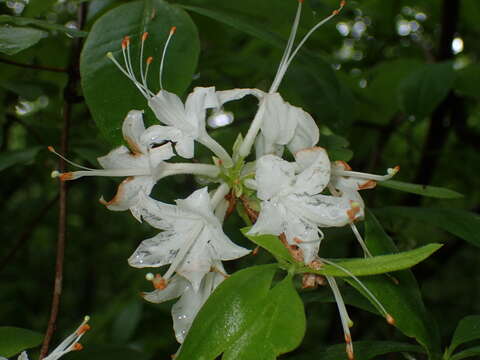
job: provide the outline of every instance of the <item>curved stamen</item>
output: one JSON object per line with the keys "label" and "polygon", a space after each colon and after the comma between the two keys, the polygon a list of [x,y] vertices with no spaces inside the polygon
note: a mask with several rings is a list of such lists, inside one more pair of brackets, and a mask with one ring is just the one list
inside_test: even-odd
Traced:
{"label": "curved stamen", "polygon": [[268,93],[272,93],[277,91],[279,83],[280,83],[281,79],[279,75],[281,74],[286,61],[288,58],[291,52],[296,35],[301,14],[303,0],[299,0],[298,3],[297,10],[288,40],[287,44],[278,67],[274,80]]}
{"label": "curved stamen", "polygon": [[331,172],[332,175],[350,177],[360,178],[363,179],[379,181],[383,181],[391,179],[393,176],[397,174],[400,169],[399,165],[394,167],[395,168],[391,168],[387,169],[387,174],[382,176],[383,175],[378,175],[372,174],[353,171],[337,169],[333,168]]}
{"label": "curved stamen", "polygon": [[[90,171],[93,170],[97,170],[95,169],[94,169],[80,165],[68,159],[57,152],[55,150],[53,146],[47,146],[48,150],[62,159],[66,162],[76,167],[86,170]],[[53,172],[52,175],[53,177],[57,177],[58,175],[57,176],[53,176],[54,174]],[[58,174],[60,174],[59,172]]]}
{"label": "curved stamen", "polygon": [[163,73],[164,61],[167,49],[169,44],[172,37],[176,31],[176,26],[173,26],[170,30],[167,40],[164,46],[161,60],[159,74],[159,79],[160,89],[163,90],[163,81],[162,83]]}
{"label": "curved stamen", "polygon": [[140,64],[140,74],[142,82],[142,84],[146,87],[145,85],[146,81],[144,80],[145,78],[143,70],[143,62],[144,44],[145,42],[148,37],[148,32],[144,32],[141,37],[141,45],[139,62]]}
{"label": "curved stamen", "polygon": [[372,255],[366,245],[363,239],[356,226],[353,222],[350,222],[350,226],[352,230],[364,252],[365,257],[372,257]]}
{"label": "curved stamen", "polygon": [[332,290],[339,312],[341,320],[343,330],[346,344],[346,350],[349,360],[354,358],[353,346],[350,332],[349,328],[354,325],[348,314],[344,301],[337,284],[334,278],[330,276],[325,276]]}
{"label": "curved stamen", "polygon": [[323,258],[320,258],[321,261],[336,268],[341,270],[342,271],[354,280],[365,292],[377,306],[383,316],[385,316],[388,321],[389,316],[391,319],[391,317],[383,306],[379,301],[367,287],[354,275],[348,270],[342,266]]}

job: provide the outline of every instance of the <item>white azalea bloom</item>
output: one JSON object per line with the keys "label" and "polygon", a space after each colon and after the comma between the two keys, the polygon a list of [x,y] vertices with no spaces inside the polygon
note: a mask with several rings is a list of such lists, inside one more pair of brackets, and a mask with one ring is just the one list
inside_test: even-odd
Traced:
{"label": "white azalea bloom", "polygon": [[212,265],[222,260],[231,260],[239,258],[249,253],[251,251],[234,244],[223,232],[221,223],[216,216],[206,187],[193,192],[188,198],[176,201],[176,205],[165,204],[147,197],[143,196],[140,213],[142,218],[153,226],[164,231],[152,238],[144,240],[129,259],[129,264],[134,267],[159,267],[165,265],[172,264],[164,276],[165,283],[176,272],[189,280],[197,292],[203,278],[209,271]]}
{"label": "white azalea bloom", "polygon": [[180,298],[173,306],[171,311],[173,320],[173,325],[176,338],[179,343],[183,342],[198,312],[213,291],[225,278],[225,272],[221,263],[219,262],[214,265],[214,271],[208,272],[203,278],[198,288],[194,288],[189,280],[182,276],[177,274],[170,280],[167,287],[163,289],[157,289],[151,292],[141,294],[148,301],[154,303],[159,303],[171,300],[180,297]]}
{"label": "white azalea bloom", "polygon": [[313,261],[317,255],[322,234],[318,227],[344,226],[353,220],[350,217],[352,206],[348,199],[341,197],[336,197],[320,194],[329,184],[331,165],[325,150],[319,147],[314,147],[295,153],[295,163],[288,162],[274,155],[266,155],[257,160],[255,184],[258,198],[262,200],[261,209],[258,220],[250,230],[249,234],[266,234],[279,235],[284,233],[289,244],[298,246],[302,249],[305,263]]}
{"label": "white azalea bloom", "polygon": [[[90,328],[88,324],[90,317],[86,316],[84,320],[76,330],[66,338],[47,356],[42,359],[47,360],[56,360],[60,358],[64,355],[72,351],[78,351],[83,349],[83,346],[79,342],[82,337]],[[17,358],[17,360],[29,360],[28,354],[24,350]],[[8,360],[4,357],[0,357],[0,360]]]}
{"label": "white azalea bloom", "polygon": [[164,162],[174,156],[170,142],[154,148],[149,148],[139,140],[145,131],[143,120],[142,112],[137,110],[133,110],[128,113],[123,123],[122,130],[124,139],[129,147],[121,146],[113,150],[105,156],[98,158],[99,163],[105,169],[92,169],[78,166],[86,170],[51,175],[59,176],[61,180],[74,180],[86,176],[102,176],[127,177],[119,186],[116,194],[110,201],[106,201],[102,198],[99,200],[111,210],[119,211],[131,209],[134,214],[138,201],[138,195],[141,191],[149,194],[155,184],[167,169]]}

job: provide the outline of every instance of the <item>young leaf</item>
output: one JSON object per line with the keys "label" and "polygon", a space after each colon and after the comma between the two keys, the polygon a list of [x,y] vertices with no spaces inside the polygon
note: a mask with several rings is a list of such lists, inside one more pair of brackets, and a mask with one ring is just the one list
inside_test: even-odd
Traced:
{"label": "young leaf", "polygon": [[260,305],[269,292],[271,282],[277,267],[271,264],[251,267],[237,272],[220,284],[204,305],[197,315],[182,346],[181,351],[176,360],[199,359],[205,360],[214,359],[224,351],[244,333],[248,330],[255,318]]}
{"label": "young leaf", "polygon": [[402,217],[423,222],[441,228],[441,229],[461,238],[473,245],[480,247],[480,216],[474,213],[459,209],[443,208],[430,208],[408,207],[386,207],[375,211],[380,217]]}
{"label": "young leaf", "polygon": [[381,186],[405,192],[417,194],[423,196],[444,199],[455,199],[462,198],[463,195],[455,191],[445,188],[426,185],[415,184],[394,180],[388,180],[377,183]]}
{"label": "young leaf", "polygon": [[4,53],[8,55],[13,55],[34,45],[43,38],[47,36],[47,33],[44,31],[32,28],[24,27],[2,26],[0,28],[0,52]]}
{"label": "young leaf", "polygon": [[[177,358],[178,360],[191,359],[213,360],[223,352],[223,360],[247,360],[251,359],[266,360],[274,360],[279,355],[292,350],[298,346],[303,338],[306,326],[305,316],[302,302],[294,287],[291,276],[285,278],[272,289],[270,289],[273,276],[276,270],[276,265],[263,265],[252,267],[239,271],[223,282],[214,292],[200,311],[193,324]],[[205,337],[206,332],[209,336]]]}
{"label": "young leaf", "polygon": [[[407,352],[422,353],[423,349],[419,346],[406,343],[387,341],[360,341],[358,342],[354,342],[355,360],[368,360],[383,355],[391,353]],[[345,344],[337,344],[326,348],[326,349],[318,354],[316,358],[323,360],[336,360],[345,358]],[[301,360],[301,358],[297,359]]]}
{"label": "young leaf", "polygon": [[480,354],[480,346],[474,346],[476,347],[469,348],[455,354],[448,359],[452,360],[459,360],[476,356],[479,356]]}
{"label": "young leaf", "polygon": [[245,228],[241,229],[242,234],[256,244],[270,252],[279,262],[293,263],[294,261],[291,255],[285,246],[283,245],[278,236],[270,235],[250,235],[246,233],[250,230],[250,226]]}
{"label": "young leaf", "polygon": [[414,115],[420,119],[428,116],[447,95],[453,85],[456,75],[451,62],[445,62],[447,63],[429,64],[425,65],[403,80],[399,89],[399,97],[400,105],[404,112],[409,115]]}
{"label": "young leaf", "polygon": [[41,29],[55,31],[59,31],[69,35],[73,37],[85,37],[87,34],[87,32],[74,29],[61,25],[52,23],[47,21],[30,18],[24,17],[4,15],[0,15],[0,24],[5,23],[9,23],[21,26],[30,25]]}
{"label": "young leaf", "polygon": [[14,327],[0,327],[0,356],[10,357],[24,350],[40,345],[43,339],[43,334],[26,329]]}
{"label": "young leaf", "polygon": [[[314,270],[308,267],[302,267],[298,272],[307,272],[340,277],[348,277],[352,275],[359,276],[374,275],[407,269],[415,265],[424,260],[440,248],[442,244],[429,244],[413,250],[393,254],[376,256],[369,258],[359,258],[339,260],[335,259],[327,259],[335,264],[339,267],[325,263],[319,270]],[[343,267],[346,271],[342,270]]]}
{"label": "young leaf", "polygon": [[[122,143],[121,128],[124,118],[130,109],[148,109],[147,102],[132,82],[105,56],[109,51],[123,65],[121,46],[122,38],[127,35],[131,37],[130,48],[132,59],[132,67],[138,79],[140,75],[140,47],[142,34],[147,31],[149,35],[145,42],[144,59],[141,60],[145,69],[145,62],[148,56],[155,56],[150,68],[148,86],[155,94],[159,89],[159,68],[162,51],[171,28],[175,25],[177,30],[170,43],[165,59],[165,65],[163,71],[163,83],[166,90],[181,95],[191,82],[197,63],[199,51],[199,41],[196,27],[186,12],[175,6],[161,0],[151,0],[152,9],[147,9],[148,2],[131,2],[119,6],[109,11],[96,21],[89,34],[82,53],[80,67],[85,98],[100,131],[110,142],[117,145]],[[148,111],[146,118],[158,123],[153,114]]]}
{"label": "young leaf", "polygon": [[[438,330],[436,324],[427,312],[423,303],[418,285],[410,269],[394,273],[392,278],[384,276],[374,276],[361,279],[363,283],[376,297],[385,308],[388,313],[396,320],[396,327],[406,335],[415,338],[426,349],[429,354],[431,359],[438,359],[440,352],[440,346]],[[383,229],[371,212],[367,212],[366,221],[366,244],[373,255],[378,255],[397,251],[393,242]],[[366,295],[356,282],[346,277],[345,280],[366,296],[371,301],[370,297]]]}
{"label": "young leaf", "polygon": [[462,344],[473,340],[480,339],[480,315],[472,315],[464,318],[460,321],[454,333],[451,344],[449,348],[450,353],[454,351],[458,346]]}

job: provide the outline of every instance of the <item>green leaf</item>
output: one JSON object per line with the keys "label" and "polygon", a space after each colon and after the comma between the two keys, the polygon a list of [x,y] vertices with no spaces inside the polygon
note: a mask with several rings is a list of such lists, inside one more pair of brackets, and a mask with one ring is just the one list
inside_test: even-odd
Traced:
{"label": "green leaf", "polygon": [[461,94],[475,98],[480,97],[480,64],[472,64],[458,71],[458,75],[453,88]]}
{"label": "green leaf", "polygon": [[460,360],[466,358],[477,356],[479,356],[480,354],[480,346],[476,346],[462,351],[455,354],[448,359],[453,360]]}
{"label": "green leaf", "polygon": [[113,324],[112,333],[112,337],[115,342],[125,343],[130,340],[140,322],[142,313],[142,303],[136,299],[128,303],[124,307],[118,314]]}
{"label": "green leaf", "polygon": [[[356,276],[363,276],[380,274],[407,269],[426,259],[441,247],[441,244],[429,244],[413,250],[387,255],[381,255],[368,258],[357,258],[340,260],[336,259],[326,259],[338,265],[336,266],[325,264],[318,270],[314,270],[308,267],[302,267],[298,272],[307,272],[316,273],[321,275],[325,275],[341,277],[349,277],[351,273]],[[345,271],[341,269],[342,267]]]}
{"label": "green leaf", "polygon": [[[440,345],[438,331],[436,324],[427,312],[423,303],[418,285],[410,269],[399,272],[394,272],[393,277],[381,276],[375,276],[362,278],[362,282],[375,296],[385,308],[388,313],[395,319],[397,328],[409,337],[413,337],[426,349],[430,356],[430,359],[438,359],[440,355]],[[390,253],[397,250],[393,242],[383,229],[379,223],[371,213],[367,211],[366,222],[366,243],[371,253],[375,255]],[[371,300],[370,296],[366,295],[356,282],[351,279],[344,279],[367,297],[376,308],[378,306]]]}
{"label": "green leaf", "polygon": [[303,304],[295,290],[290,275],[283,280],[272,289],[270,287],[277,265],[270,264],[250,267],[234,274],[220,285],[210,297],[197,315],[178,356],[178,360],[190,359],[205,360],[212,360],[224,352],[224,360],[239,359],[275,359],[277,355],[290,351],[299,345],[304,334],[305,328],[305,316],[303,310]]}
{"label": "green leaf", "polygon": [[0,153],[0,172],[14,165],[27,164],[34,160],[37,154],[41,147],[33,147],[27,149],[7,151]]}
{"label": "green leaf", "polygon": [[[98,19],[93,26],[83,49],[80,67],[85,98],[96,123],[104,137],[114,144],[122,144],[121,126],[126,115],[131,109],[148,109],[147,102],[135,86],[105,55],[111,51],[115,58],[122,64],[121,40],[126,35],[131,36],[132,65],[137,78],[140,78],[139,60],[141,37],[144,31],[148,31],[149,36],[145,43],[144,60],[151,55],[155,56],[149,74],[149,88],[155,93],[159,88],[159,71],[160,57],[166,40],[172,26],[176,26],[177,30],[170,44],[166,55],[163,76],[164,89],[179,94],[183,93],[190,83],[197,64],[199,49],[199,41],[196,27],[188,15],[181,9],[162,0],[152,0],[154,11],[147,11],[145,2],[133,2],[121,5],[109,11]],[[152,112],[148,112],[145,116],[153,122],[158,122]]]}
{"label": "green leaf", "polygon": [[43,339],[43,334],[22,328],[12,327],[4,326],[6,327],[0,327],[0,356],[10,357],[24,350],[40,345]]}
{"label": "green leaf", "polygon": [[400,105],[404,112],[409,115],[413,115],[419,118],[423,118],[431,114],[434,110],[447,95],[454,83],[456,74],[451,63],[446,61],[446,63],[430,64],[425,65],[406,78],[401,84],[399,90],[399,97]]}
{"label": "green leaf", "polygon": [[25,27],[1,26],[0,29],[0,52],[4,53],[8,55],[13,55],[34,45],[43,38],[47,36],[47,33],[41,30]]}
{"label": "green leaf", "polygon": [[447,208],[430,208],[408,207],[387,207],[380,209],[376,209],[375,213],[383,217],[402,217],[426,223],[439,228],[461,238],[466,241],[475,246],[480,246],[480,216],[474,213],[463,210]]}
{"label": "green leaf", "polygon": [[[423,349],[419,346],[405,343],[390,341],[358,341],[353,344],[354,348],[355,358],[357,360],[368,360],[378,356],[396,352],[409,352],[422,353]],[[323,360],[337,360],[346,358],[345,353],[345,344],[339,344],[328,347],[317,355],[316,359]],[[300,356],[298,360],[302,359]],[[297,360],[297,358],[293,359]]]}
{"label": "green leaf", "polygon": [[47,21],[30,18],[15,16],[4,15],[0,15],[0,24],[9,23],[21,26],[29,25],[46,30],[55,31],[59,31],[69,35],[73,37],[85,37],[87,34],[87,32],[74,29],[57,24],[51,23]]}
{"label": "green leaf", "polygon": [[448,351],[453,352],[459,345],[473,340],[480,339],[480,315],[472,315],[464,318],[460,321],[454,333],[451,344]]}
{"label": "green leaf", "polygon": [[291,255],[285,246],[283,245],[278,236],[270,235],[253,235],[247,234],[251,227],[247,227],[242,229],[241,230],[242,234],[246,237],[251,241],[270,252],[279,262],[293,263],[294,261]]}
{"label": "green leaf", "polygon": [[377,183],[381,186],[405,192],[417,194],[423,196],[436,198],[447,199],[455,199],[462,198],[463,195],[455,191],[446,188],[424,185],[416,184],[393,180],[388,180]]}

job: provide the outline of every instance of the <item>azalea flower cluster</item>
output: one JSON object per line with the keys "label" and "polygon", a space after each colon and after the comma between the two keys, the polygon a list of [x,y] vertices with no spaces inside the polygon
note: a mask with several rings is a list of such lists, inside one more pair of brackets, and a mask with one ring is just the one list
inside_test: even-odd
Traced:
{"label": "azalea flower cluster", "polygon": [[[160,124],[145,128],[141,110],[130,110],[123,123],[123,136],[127,145],[115,149],[98,160],[103,169],[94,169],[82,167],[82,171],[52,174],[62,180],[72,180],[87,176],[103,176],[126,177],[119,186],[116,194],[110,201],[100,200],[108,209],[116,211],[129,210],[138,221],[144,221],[160,231],[156,236],[142,241],[127,261],[131,266],[139,268],[154,268],[170,265],[164,275],[148,273],[146,278],[153,283],[154,291],[142,294],[147,301],[157,303],[180,298],[171,309],[176,339],[182,343],[198,311],[215,288],[227,277],[222,262],[237,259],[251,252],[233,243],[223,231],[222,224],[236,198],[240,198],[246,190],[261,203],[259,211],[254,213],[256,221],[248,233],[277,235],[296,259],[314,267],[322,266],[318,253],[323,237],[322,228],[350,226],[367,256],[371,256],[354,224],[364,216],[364,203],[359,192],[393,176],[399,168],[391,169],[383,176],[355,172],[344,162],[331,162],[325,149],[317,146],[320,134],[319,129],[312,116],[300,108],[287,103],[278,92],[283,77],[300,48],[315,30],[336,15],[344,5],[313,27],[295,48],[294,44],[303,2],[299,1],[296,15],[283,57],[269,91],[248,88],[218,91],[213,87],[196,87],[183,103],[178,96],[164,89],[160,78],[160,91],[155,93],[147,87],[147,77],[152,58],[143,59],[143,50],[148,33],[141,35],[140,65],[139,76],[134,72],[130,55],[131,37],[125,37],[122,42],[123,65],[112,53],[106,54],[125,76],[129,78],[144,97]],[[232,114],[224,112],[223,107],[227,102],[239,100],[248,95],[258,99],[258,109],[245,136],[239,136],[231,154],[210,136],[206,127],[207,116],[222,116],[232,120]],[[176,200],[176,204],[166,204],[150,197],[153,188],[161,179],[177,174],[193,174],[207,178],[215,187],[211,192],[205,187],[198,189],[185,199]],[[349,328],[352,323],[347,313],[336,283],[333,277],[327,277],[327,281],[333,290],[342,320],[349,358],[354,358]],[[213,165],[190,162],[168,162],[176,155],[187,160],[195,157],[195,143],[201,144],[214,153]],[[305,276],[304,287],[315,286],[325,281],[317,276]],[[160,66],[162,72],[167,47],[176,29],[172,27],[165,46]],[[285,148],[294,156],[294,163],[282,158]],[[255,148],[255,160],[248,162],[252,149]]]}

